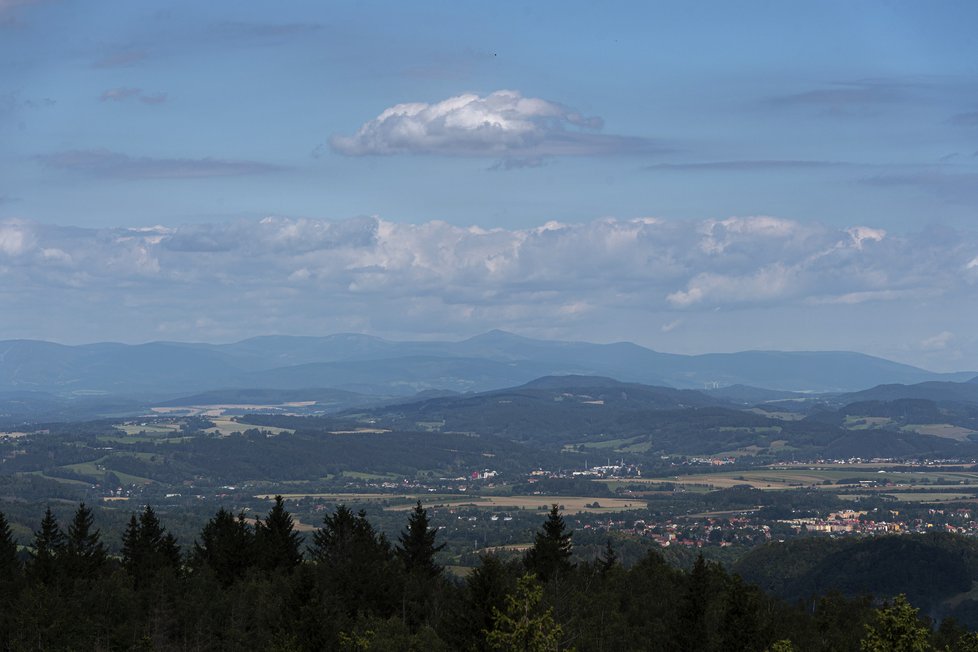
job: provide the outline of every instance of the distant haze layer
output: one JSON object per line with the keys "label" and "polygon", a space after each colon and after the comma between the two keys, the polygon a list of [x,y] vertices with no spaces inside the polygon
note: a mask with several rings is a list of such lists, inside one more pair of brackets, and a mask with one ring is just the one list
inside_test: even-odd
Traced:
{"label": "distant haze layer", "polygon": [[[341,334],[324,337],[261,337],[223,345],[160,342],[136,346],[108,343],[70,347],[41,341],[0,341],[0,392],[44,392],[73,397],[108,395],[173,398],[203,391],[233,388],[292,390],[328,388],[378,396],[408,396],[428,390],[483,391],[522,384],[542,376],[576,374],[683,388],[704,388],[747,385],[771,389],[826,392],[857,390],[885,383],[968,380],[978,373],[939,374],[863,354],[844,352],[790,352],[764,351],[689,356],[658,352],[630,343],[604,344],[530,339],[497,330],[462,341],[394,341],[354,334]],[[305,400],[298,393],[291,400]]]}
{"label": "distant haze layer", "polygon": [[462,227],[439,221],[405,225],[370,216],[340,221],[273,217],[220,223],[134,228],[77,228],[10,219],[0,222],[0,337],[68,342],[180,340],[226,342],[268,333],[311,335],[348,331],[408,339],[457,339],[497,327],[535,337],[603,341],[629,340],[658,350],[693,353],[754,349],[855,350],[943,372],[978,367],[974,293],[978,277],[978,234],[941,227],[903,235],[868,226],[841,228],[757,215],[716,220],[602,219],[576,224],[550,222],[528,229]]}

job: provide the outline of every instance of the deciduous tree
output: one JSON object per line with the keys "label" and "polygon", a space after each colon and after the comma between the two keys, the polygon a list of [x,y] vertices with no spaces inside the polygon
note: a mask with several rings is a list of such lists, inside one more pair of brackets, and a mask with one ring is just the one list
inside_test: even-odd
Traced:
{"label": "deciduous tree", "polygon": [[487,633],[486,639],[490,649],[504,651],[549,652],[558,650],[562,629],[554,620],[551,609],[541,610],[540,605],[544,589],[532,574],[527,573],[518,580],[515,594],[506,597],[506,610],[496,610],[494,616],[494,628]]}
{"label": "deciduous tree", "polygon": [[866,634],[860,642],[860,651],[865,652],[926,652],[931,649],[929,642],[929,629],[918,618],[918,610],[909,603],[904,595],[898,595],[892,603],[876,610],[875,623],[866,625]]}

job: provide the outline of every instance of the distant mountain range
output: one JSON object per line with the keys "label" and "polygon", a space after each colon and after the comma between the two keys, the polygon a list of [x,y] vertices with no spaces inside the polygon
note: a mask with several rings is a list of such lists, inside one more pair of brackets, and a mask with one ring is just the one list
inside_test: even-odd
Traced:
{"label": "distant mountain range", "polygon": [[[461,341],[398,342],[365,335],[341,334],[318,337],[266,336],[229,344],[159,342],[137,345],[106,343],[72,346],[29,340],[0,341],[0,392],[39,392],[62,396],[124,396],[147,400],[166,400],[219,389],[305,390],[309,388],[327,388],[375,396],[410,396],[425,390],[476,392],[519,385],[543,376],[572,374],[609,376],[621,381],[684,388],[720,388],[737,385],[781,391],[848,392],[884,384],[971,380],[977,373],[942,374],[854,352],[799,352],[753,351],[724,354],[686,355],[662,353],[630,343],[601,344],[530,339],[498,330]],[[754,390],[740,390],[743,399]]]}

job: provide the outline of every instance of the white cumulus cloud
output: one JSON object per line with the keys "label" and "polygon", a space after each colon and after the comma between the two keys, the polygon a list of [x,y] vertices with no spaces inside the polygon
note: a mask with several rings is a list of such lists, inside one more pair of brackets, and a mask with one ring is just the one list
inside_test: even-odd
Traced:
{"label": "white cumulus cloud", "polygon": [[501,90],[485,95],[463,94],[434,103],[405,103],[392,106],[364,124],[351,136],[333,135],[329,142],[334,151],[351,156],[411,154],[426,154],[499,158],[507,161],[503,168],[539,165],[544,157],[604,155],[649,152],[662,149],[647,139],[603,134],[599,132],[604,122],[598,117],[587,117],[558,103],[542,99],[523,96],[519,91]]}

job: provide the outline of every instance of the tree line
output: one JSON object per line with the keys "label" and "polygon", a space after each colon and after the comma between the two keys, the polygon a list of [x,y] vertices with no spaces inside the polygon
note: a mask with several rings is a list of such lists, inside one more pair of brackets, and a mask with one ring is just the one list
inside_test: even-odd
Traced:
{"label": "tree line", "polygon": [[948,620],[934,626],[900,596],[887,604],[830,594],[806,605],[781,602],[699,556],[690,572],[678,571],[653,550],[631,568],[623,567],[611,540],[596,559],[582,560],[574,557],[573,537],[555,504],[526,551],[507,560],[488,553],[463,579],[447,572],[436,560],[442,546],[421,502],[414,507],[395,542],[376,530],[364,514],[339,504],[308,537],[302,536],[280,495],[264,518],[251,518],[220,508],[186,550],[168,531],[150,505],[131,515],[118,557],[108,555],[90,508],[80,505],[65,529],[48,508],[27,551],[19,550],[4,515],[0,512],[0,650],[425,650],[530,650],[831,651],[938,650],[978,652],[978,637]]}

